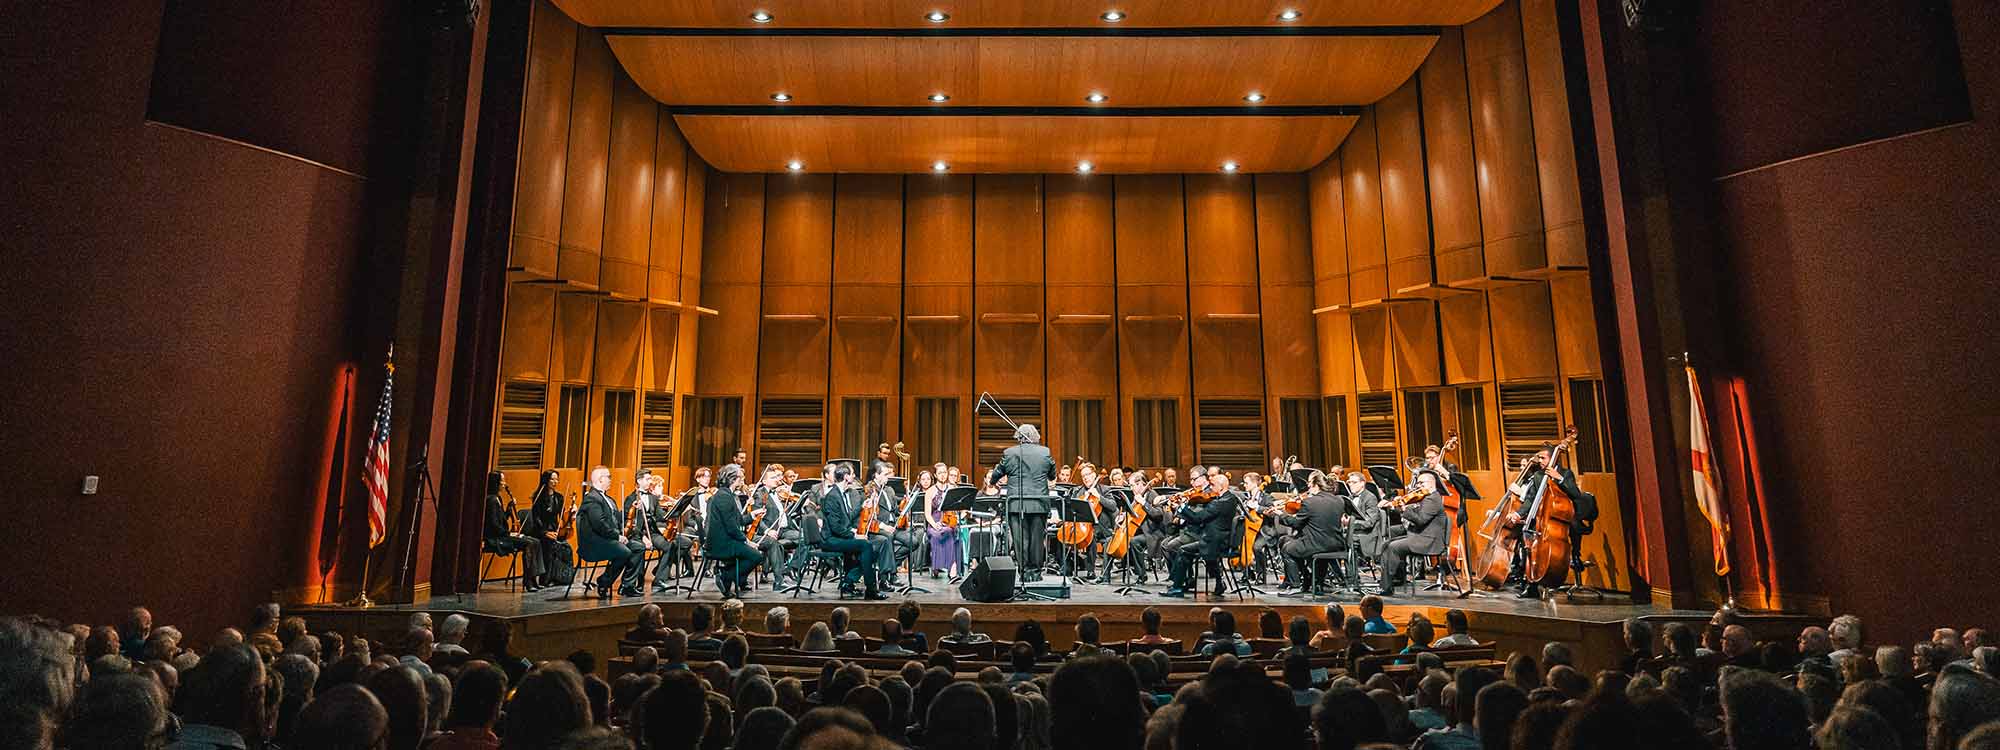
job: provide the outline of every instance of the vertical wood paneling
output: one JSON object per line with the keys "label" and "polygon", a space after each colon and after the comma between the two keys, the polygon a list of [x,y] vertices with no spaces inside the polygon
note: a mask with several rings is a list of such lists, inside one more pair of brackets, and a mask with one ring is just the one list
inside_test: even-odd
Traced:
{"label": "vertical wood paneling", "polygon": [[[1346,217],[1342,192],[1344,172],[1337,152],[1306,175],[1312,233],[1313,305],[1316,309],[1350,302],[1347,273]],[[1327,395],[1350,392],[1353,388],[1354,354],[1351,325],[1345,312],[1314,315],[1320,394]]]}
{"label": "vertical wood paneling", "polygon": [[[756,358],[761,317],[759,287],[761,283],[764,230],[765,175],[715,173],[713,189],[708,192],[703,230],[707,238],[701,247],[700,292],[701,305],[719,310],[720,314],[702,319],[698,329],[700,355],[696,360],[696,391],[703,395],[755,395]],[[745,413],[752,413],[751,402],[746,402]]]}
{"label": "vertical wood paneling", "polygon": [[1279,405],[1280,397],[1319,396],[1317,329],[1313,314],[1314,284],[1305,174],[1259,174],[1255,179],[1261,347],[1265,370],[1264,383],[1267,445],[1275,447],[1283,445]]}
{"label": "vertical wood paneling", "polygon": [[[696,365],[701,343],[699,335],[703,318],[693,311],[694,305],[710,305],[702,297],[703,264],[709,171],[699,158],[691,156],[685,162],[683,216],[680,249],[680,288],[676,298],[686,306],[675,318],[677,327],[673,390],[682,404],[689,394],[698,394],[698,369]],[[671,480],[675,486],[684,486],[691,481],[691,470],[683,459],[692,448],[686,441],[677,437],[674,443],[675,467]],[[677,419],[686,412],[677,410]],[[662,119],[671,125],[671,117]]]}
{"label": "vertical wood paneling", "polygon": [[766,177],[764,257],[760,307],[764,316],[818,316],[814,319],[764,318],[760,332],[757,365],[760,398],[784,396],[826,396],[830,336],[826,318],[830,312],[834,214],[835,210],[834,179],[831,175],[785,174]]}
{"label": "vertical wood paneling", "polygon": [[1540,282],[1497,287],[1489,291],[1491,321],[1497,378],[1501,382],[1533,378],[1553,378],[1557,372],[1553,330],[1554,322],[1547,285]]}
{"label": "vertical wood paneling", "polygon": [[[1043,397],[1046,383],[1042,324],[1044,267],[1041,180],[1040,175],[982,175],[975,178],[974,301],[974,350],[979,361],[972,389],[1009,397]],[[1002,315],[1034,315],[1034,322],[984,322],[983,317],[990,313]]]}
{"label": "vertical wood paneling", "polygon": [[1492,380],[1494,372],[1491,333],[1488,322],[1488,304],[1485,292],[1470,292],[1446,296],[1438,301],[1439,330],[1446,383],[1459,384]]}
{"label": "vertical wood paneling", "polygon": [[538,0],[533,7],[522,113],[510,265],[546,278],[556,275],[557,249],[560,240],[572,83],[578,25],[545,0]]}
{"label": "vertical wood paneling", "polygon": [[657,141],[658,104],[621,71],[615,76],[606,184],[601,287],[610,293],[637,299],[647,296],[649,252],[652,239],[653,195]]}
{"label": "vertical wood paneling", "polygon": [[1361,116],[1338,153],[1343,176],[1341,201],[1345,212],[1347,269],[1351,299],[1357,301],[1380,299],[1388,295],[1386,255],[1375,114],[1372,108]]}
{"label": "vertical wood paneling", "polygon": [[1418,78],[1413,78],[1374,106],[1378,147],[1384,243],[1387,265],[1387,287],[1390,292],[1433,281],[1431,254],[1432,245],[1424,163],[1423,127]]}
{"label": "vertical wood paneling", "polygon": [[1447,283],[1484,276],[1484,261],[1467,87],[1463,38],[1459,28],[1446,28],[1418,72],[1422,93],[1423,131],[1430,198],[1433,252],[1438,280]]}
{"label": "vertical wood paneling", "polygon": [[594,348],[594,384],[602,387],[625,388],[636,388],[639,384],[644,312],[643,303],[602,301],[597,306],[597,342]]}
{"label": "vertical wood paneling", "polygon": [[[900,395],[903,252],[903,177],[899,175],[842,175],[837,178],[834,240],[833,337],[830,359],[829,452],[840,451],[839,438],[845,431],[839,399],[854,396],[877,396],[886,398],[884,425],[893,434],[901,423]],[[911,440],[913,433],[901,433],[902,440]]]}
{"label": "vertical wood paneling", "polygon": [[[1059,417],[1060,399],[1094,397],[1106,399],[1105,449],[1108,456],[1119,456],[1121,443],[1118,368],[1113,210],[1113,178],[1106,176],[1048,175],[1044,182],[1046,225],[1045,305],[1048,359],[1046,370],[1050,422]],[[1061,444],[1059,431],[1047,430],[1057,455],[1075,455],[1074,447]],[[1087,319],[1063,316],[1102,316]]]}
{"label": "vertical wood paneling", "polygon": [[[905,178],[904,358],[903,367],[904,426],[900,434],[915,437],[914,398],[921,396],[958,396],[960,425],[972,424],[972,288],[972,177],[957,175],[913,175]],[[971,429],[960,429],[960,463],[969,466],[973,458]],[[920,316],[958,316],[953,321],[923,321]]]}
{"label": "vertical wood paneling", "polygon": [[1397,387],[1406,388],[1436,386],[1442,383],[1437,307],[1430,301],[1395,303],[1389,306]]}
{"label": "vertical wood paneling", "polygon": [[647,311],[645,323],[645,349],[642,353],[642,378],[640,386],[644,390],[678,392],[674,370],[677,363],[677,343],[679,339],[679,317],[672,309],[652,308]]}
{"label": "vertical wood paneling", "polygon": [[1602,373],[1593,303],[1588,276],[1580,273],[1567,273],[1550,278],[1549,287],[1558,369],[1567,377],[1597,376]]}
{"label": "vertical wood paneling", "polygon": [[1509,0],[1463,28],[1478,184],[1486,269],[1489,274],[1503,275],[1546,266],[1534,136],[1518,5]]}
{"label": "vertical wood paneling", "polygon": [[[678,301],[682,300],[683,242],[688,199],[687,180],[688,164],[687,149],[674,121],[662,108],[654,106],[657,125],[654,152],[654,174],[648,267],[647,297],[655,300]],[[698,218],[701,214],[697,209],[693,215]],[[699,209],[701,204],[697,199],[694,204]]]}
{"label": "vertical wood paneling", "polygon": [[[552,339],[552,369],[551,382],[589,383],[592,379],[597,328],[597,296],[574,293],[557,293],[556,298],[554,335]],[[557,392],[552,386],[551,394]]]}
{"label": "vertical wood paneling", "polygon": [[[1116,287],[1119,331],[1118,336],[1121,415],[1131,415],[1134,397],[1178,399],[1178,465],[1190,463],[1193,449],[1189,358],[1187,289],[1183,280],[1187,266],[1183,187],[1180,175],[1141,175],[1115,177],[1114,229],[1118,276]],[[1131,420],[1127,416],[1120,424],[1123,463],[1136,463]],[[1150,316],[1153,320],[1125,320],[1134,316]]]}
{"label": "vertical wood paneling", "polygon": [[1197,398],[1224,396],[1259,396],[1263,391],[1262,336],[1257,318],[1211,318],[1210,315],[1254,315],[1259,312],[1256,204],[1253,192],[1254,177],[1246,175],[1189,175],[1185,177],[1190,344],[1200,355],[1202,365],[1191,369],[1192,394]]}
{"label": "vertical wood paneling", "polygon": [[543,381],[549,379],[551,347],[555,313],[555,288],[545,284],[515,283],[509,285],[505,318],[502,337],[499,377],[504,380],[516,378]]}
{"label": "vertical wood paneling", "polygon": [[612,104],[612,83],[617,66],[601,33],[583,29],[578,34],[571,107],[557,271],[558,277],[590,285],[598,285],[605,215],[605,201]]}
{"label": "vertical wood paneling", "polygon": [[1357,310],[1346,317],[1351,321],[1354,358],[1354,392],[1371,392],[1391,389],[1395,386],[1389,315],[1382,304],[1365,309]]}
{"label": "vertical wood paneling", "polygon": [[1548,260],[1551,265],[1580,267],[1586,264],[1583,217],[1560,40],[1554,0],[1519,0],[1534,134],[1536,160]]}

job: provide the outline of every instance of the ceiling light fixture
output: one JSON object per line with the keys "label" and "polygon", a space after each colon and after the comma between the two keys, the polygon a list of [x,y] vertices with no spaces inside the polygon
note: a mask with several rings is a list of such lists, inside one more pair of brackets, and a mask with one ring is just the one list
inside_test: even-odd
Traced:
{"label": "ceiling light fixture", "polygon": [[1096,103],[1101,103],[1107,100],[1108,98],[1105,94],[1098,92],[1091,92],[1085,97],[1087,102]]}
{"label": "ceiling light fixture", "polygon": [[791,101],[792,99],[790,94],[783,92],[777,92],[772,94],[770,98],[774,101],[782,103]]}
{"label": "ceiling light fixture", "polygon": [[934,172],[946,172],[949,168],[947,163],[943,161],[936,161],[930,166]]}
{"label": "ceiling light fixture", "polygon": [[1242,98],[1247,102],[1254,103],[1258,103],[1264,100],[1265,96],[1261,92],[1252,91]]}
{"label": "ceiling light fixture", "polygon": [[789,171],[798,172],[803,170],[805,166],[801,161],[795,160],[787,162],[786,167]]}
{"label": "ceiling light fixture", "polygon": [[1086,160],[1078,162],[1076,169],[1077,172],[1086,174],[1091,172],[1094,168],[1092,163]]}
{"label": "ceiling light fixture", "polygon": [[1115,23],[1121,21],[1125,18],[1125,14],[1118,10],[1113,10],[1105,11],[1100,17],[1105,21]]}
{"label": "ceiling light fixture", "polygon": [[771,22],[774,18],[771,14],[763,10],[757,10],[750,15],[751,21],[762,24]]}
{"label": "ceiling light fixture", "polygon": [[1284,21],[1294,21],[1301,17],[1301,12],[1296,9],[1284,9],[1278,16],[1279,20]]}
{"label": "ceiling light fixture", "polygon": [[939,93],[934,93],[928,97],[931,102],[938,103],[943,103],[950,100],[950,96],[941,92]]}
{"label": "ceiling light fixture", "polygon": [[1221,169],[1223,172],[1232,173],[1238,171],[1239,167],[1238,163],[1234,161],[1226,161],[1221,165]]}
{"label": "ceiling light fixture", "polygon": [[926,15],[926,19],[933,23],[942,23],[950,19],[950,15],[940,10],[934,10]]}

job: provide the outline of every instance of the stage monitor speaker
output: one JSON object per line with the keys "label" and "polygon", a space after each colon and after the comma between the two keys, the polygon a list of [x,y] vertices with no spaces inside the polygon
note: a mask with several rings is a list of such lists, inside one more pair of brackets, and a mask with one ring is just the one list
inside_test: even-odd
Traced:
{"label": "stage monitor speaker", "polygon": [[972,571],[961,584],[960,593],[963,598],[972,601],[991,603],[1007,601],[1012,598],[1014,592],[1016,569],[1013,559],[1008,556],[988,556],[978,558]]}

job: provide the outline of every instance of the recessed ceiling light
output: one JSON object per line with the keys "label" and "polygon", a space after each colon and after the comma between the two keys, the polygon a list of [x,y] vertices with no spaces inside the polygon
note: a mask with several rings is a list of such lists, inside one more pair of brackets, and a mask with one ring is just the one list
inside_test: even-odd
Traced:
{"label": "recessed ceiling light", "polygon": [[1088,102],[1095,103],[1101,103],[1109,99],[1106,95],[1100,92],[1091,92],[1085,97]]}
{"label": "recessed ceiling light", "polygon": [[926,19],[933,23],[942,23],[950,19],[950,15],[940,10],[934,10],[926,15]]}
{"label": "recessed ceiling light", "polygon": [[1113,9],[1105,12],[1100,16],[1104,21],[1113,23],[1121,21],[1125,18],[1125,14],[1118,10]]}
{"label": "recessed ceiling light", "polygon": [[947,163],[943,161],[937,161],[932,164],[931,167],[934,172],[946,172],[949,168]]}
{"label": "recessed ceiling light", "polygon": [[1243,97],[1246,102],[1255,103],[1262,102],[1265,98],[1265,96],[1259,92],[1253,91]]}
{"label": "recessed ceiling light", "polygon": [[774,101],[779,102],[788,102],[792,100],[792,96],[784,92],[777,92],[772,94],[770,98]]}
{"label": "recessed ceiling light", "polygon": [[1093,169],[1093,164],[1087,160],[1078,162],[1075,170],[1080,173],[1090,173]]}
{"label": "recessed ceiling light", "polygon": [[941,92],[932,94],[928,97],[931,102],[938,103],[949,102],[950,96]]}
{"label": "recessed ceiling light", "polygon": [[1232,173],[1238,171],[1239,167],[1238,163],[1234,161],[1226,161],[1221,166],[1221,170],[1224,172],[1230,172]]}
{"label": "recessed ceiling light", "polygon": [[1284,9],[1278,16],[1279,20],[1284,21],[1292,21],[1298,19],[1301,15],[1300,11],[1293,9]]}
{"label": "recessed ceiling light", "polygon": [[774,18],[771,14],[763,10],[759,10],[752,12],[750,19],[757,23],[770,23]]}
{"label": "recessed ceiling light", "polygon": [[791,171],[797,172],[803,170],[805,166],[802,161],[793,160],[786,163],[786,168]]}

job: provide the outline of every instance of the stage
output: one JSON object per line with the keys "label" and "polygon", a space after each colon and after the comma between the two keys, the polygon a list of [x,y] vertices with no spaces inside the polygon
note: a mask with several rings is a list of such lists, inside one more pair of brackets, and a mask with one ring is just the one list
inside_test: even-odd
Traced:
{"label": "stage", "polygon": [[[951,611],[963,605],[972,611],[975,629],[998,638],[1011,638],[1016,625],[1031,619],[1041,624],[1054,648],[1066,648],[1073,640],[1073,622],[1085,612],[1100,616],[1105,642],[1139,636],[1141,610],[1150,606],[1161,610],[1164,635],[1189,639],[1207,628],[1207,610],[1220,605],[1234,612],[1239,633],[1256,636],[1258,614],[1268,606],[1286,618],[1302,614],[1319,630],[1327,597],[1283,598],[1276,595],[1174,598],[1154,594],[1118,595],[1113,585],[1072,584],[1072,597],[1055,601],[967,602],[947,579],[920,574],[914,583],[930,592],[896,595],[885,601],[841,600],[830,582],[817,593],[779,594],[764,586],[746,597],[745,629],[761,632],[765,611],[780,604],[790,609],[793,634],[802,634],[813,621],[824,620],[835,606],[850,609],[853,629],[872,636],[906,597],[924,607],[918,629],[935,637],[950,630]],[[474,619],[473,641],[486,621],[502,621],[510,628],[515,652],[534,659],[557,658],[578,649],[590,649],[601,657],[616,654],[616,640],[636,622],[638,610],[647,603],[660,604],[670,625],[684,628],[695,605],[721,603],[711,584],[691,597],[684,591],[598,601],[576,585],[565,599],[561,588],[530,593],[509,590],[505,582],[487,582],[477,594],[437,597],[420,604],[379,605],[363,609],[318,604],[287,612],[305,615],[315,631],[363,632],[394,647],[412,612],[428,612],[438,619],[456,611]],[[1445,612],[1456,607],[1468,613],[1472,634],[1482,642],[1494,642],[1500,659],[1516,649],[1536,653],[1544,642],[1558,640],[1580,645],[1580,668],[1607,668],[1622,639],[1621,621],[1636,616],[1655,622],[1705,622],[1712,613],[1633,603],[1627,595],[1612,593],[1595,602],[1588,597],[1523,600],[1509,593],[1480,592],[1464,599],[1449,591],[1421,591],[1387,599],[1386,618],[1401,630],[1413,613],[1424,612],[1444,635]],[[1760,638],[1794,633],[1809,619],[1787,615],[1753,617]],[[1348,614],[1357,614],[1358,596],[1340,599]]]}

